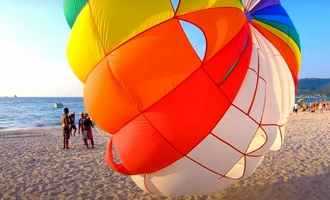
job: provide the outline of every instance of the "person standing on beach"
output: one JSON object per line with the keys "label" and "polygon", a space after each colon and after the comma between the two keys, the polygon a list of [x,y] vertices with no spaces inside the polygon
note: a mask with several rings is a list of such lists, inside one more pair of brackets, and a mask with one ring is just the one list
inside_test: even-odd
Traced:
{"label": "person standing on beach", "polygon": [[69,144],[71,125],[71,120],[69,114],[69,110],[68,108],[64,108],[64,110],[63,114],[61,118],[61,123],[63,131],[63,149],[69,149]]}
{"label": "person standing on beach", "polygon": [[75,136],[77,130],[75,122],[75,113],[74,112],[70,114],[70,124],[71,122],[70,128],[70,132],[71,136]]}
{"label": "person standing on beach", "polygon": [[78,124],[78,134],[80,134],[81,132],[83,140],[86,147],[89,148],[88,143],[87,130],[85,130],[84,125],[86,118],[84,113],[81,113],[80,118]]}
{"label": "person standing on beach", "polygon": [[[86,112],[84,118],[85,116],[85,118],[83,122],[83,128],[84,130],[87,134],[87,140],[90,140],[92,148],[94,148],[94,142],[92,129],[94,125],[93,124],[92,120],[90,118]],[[87,149],[88,147],[88,142],[87,144]]]}
{"label": "person standing on beach", "polygon": [[81,132],[81,135],[83,131],[83,127],[84,113],[82,112],[81,111],[80,116],[78,123],[78,134],[80,134]]}

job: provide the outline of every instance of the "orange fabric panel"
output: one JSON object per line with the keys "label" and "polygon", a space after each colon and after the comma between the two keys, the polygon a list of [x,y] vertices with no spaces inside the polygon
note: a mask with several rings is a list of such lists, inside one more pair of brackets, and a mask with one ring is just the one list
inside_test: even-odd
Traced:
{"label": "orange fabric panel", "polygon": [[219,83],[223,82],[226,77],[232,68],[236,66],[239,61],[240,57],[245,50],[247,43],[249,35],[250,30],[248,24],[246,24],[242,29],[239,34],[238,34],[222,49],[213,56],[213,58],[205,62],[203,66],[205,69],[210,75],[215,82]]}
{"label": "orange fabric panel", "polygon": [[295,83],[296,86],[297,84],[298,80],[298,75],[299,65],[297,61],[297,59],[294,53],[290,47],[286,44],[286,42],[261,26],[259,24],[252,22],[253,26],[265,37],[277,48],[285,60],[289,67]]}
{"label": "orange fabric panel", "polygon": [[139,114],[137,106],[130,98],[128,93],[122,88],[114,78],[109,70],[107,61],[103,60],[91,73],[87,79],[84,91],[85,101],[85,107],[86,109],[101,128],[110,133],[114,133],[135,116]]}
{"label": "orange fabric panel", "polygon": [[238,62],[227,78],[224,82],[220,83],[220,87],[227,96],[231,102],[233,101],[242,85],[242,83],[247,73],[247,71],[249,67],[252,53],[252,38],[250,30],[248,33],[248,37],[245,50],[244,51],[240,57],[238,58]]}
{"label": "orange fabric panel", "polygon": [[151,173],[166,167],[175,161],[182,157],[150,124],[142,114],[138,117],[129,123],[112,137],[114,147],[117,151],[120,157],[122,164],[124,168],[128,174],[138,174]]}
{"label": "orange fabric panel", "polygon": [[214,8],[187,14],[182,16],[178,16],[178,18],[188,21],[194,24],[202,30],[206,36],[207,42],[207,46],[206,61],[212,57],[235,37],[240,31],[246,22],[247,22],[246,17],[240,9],[236,8]]}
{"label": "orange fabric panel", "polygon": [[229,103],[213,81],[208,76],[203,69],[197,71],[167,96],[160,101],[145,112],[145,116],[149,119],[152,125],[182,154],[187,154],[207,136],[224,114],[230,105]]}
{"label": "orange fabric panel", "polygon": [[153,28],[134,38],[110,54],[108,58],[112,70],[116,78],[122,82],[135,98],[137,100],[141,111],[155,103],[162,97],[168,93],[200,66],[201,62],[184,33],[177,19],[172,19]]}

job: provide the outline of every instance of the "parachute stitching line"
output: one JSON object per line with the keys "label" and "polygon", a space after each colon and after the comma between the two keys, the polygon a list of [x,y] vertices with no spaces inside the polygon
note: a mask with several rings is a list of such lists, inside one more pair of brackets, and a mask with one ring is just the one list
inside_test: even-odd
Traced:
{"label": "parachute stitching line", "polygon": [[258,62],[257,66],[258,64],[257,71],[257,77],[256,84],[254,92],[253,97],[248,110],[248,114],[250,114],[251,111],[256,97],[259,85],[259,81],[260,67],[260,57],[258,49],[257,51],[258,58]]}
{"label": "parachute stitching line", "polygon": [[[252,152],[248,153],[248,156],[252,156],[253,155],[249,155],[261,149],[266,145],[268,137],[267,132],[261,127],[261,123],[263,122],[258,122],[252,117],[240,108],[233,103],[230,104],[240,111],[249,118],[260,128],[264,131],[267,137],[266,138],[266,142],[259,148]],[[230,102],[230,99],[223,90],[219,87],[219,88],[222,92],[229,102]],[[264,107],[263,113],[265,109],[265,106]],[[265,104],[265,103],[264,101],[264,106]],[[266,94],[265,97],[266,99]]]}
{"label": "parachute stitching line", "polygon": [[231,144],[231,143],[226,141],[213,133],[211,133],[211,137],[212,136],[221,142],[225,144],[233,149],[244,156],[255,157],[261,157],[263,156],[255,155],[250,155],[247,153],[245,153],[241,151],[237,148],[236,149],[235,145]]}
{"label": "parachute stitching line", "polygon": [[[249,70],[257,75],[259,74],[252,68],[249,68]],[[264,77],[259,76],[259,78],[265,82],[267,81],[263,78]]]}
{"label": "parachute stitching line", "polygon": [[[266,84],[267,84],[266,80],[264,80],[265,84],[265,88],[264,90],[265,94],[264,95],[263,108],[262,113],[261,120],[258,126],[258,130],[259,128],[262,130],[266,137],[264,144],[257,149],[249,153],[250,154],[251,154],[258,151],[264,147],[267,143],[269,139],[268,135],[266,131],[262,126],[261,123],[262,123],[265,111],[267,95],[267,89]],[[257,35],[252,31],[251,32],[253,38],[253,35],[255,39],[256,39],[258,47],[257,49],[258,61],[258,65],[257,69],[258,69],[257,77],[258,81],[260,77],[260,57],[261,45],[259,40],[258,39]],[[246,150],[247,153],[249,147],[252,143],[254,138],[250,141],[248,148]],[[251,111],[250,109],[248,114],[250,117],[250,111]],[[255,100],[255,99],[254,99],[252,103],[253,105]],[[255,96],[253,97],[255,98]]]}
{"label": "parachute stitching line", "polygon": [[[163,138],[165,142],[169,144],[173,149],[174,150],[183,157],[185,157],[202,167],[208,171],[214,174],[218,175],[222,177],[226,177],[225,175],[218,173],[213,170],[212,170],[206,166],[202,164],[190,157],[188,155],[191,151],[191,150],[186,154],[182,153],[173,146],[161,133],[156,127],[154,127],[150,120],[145,116],[143,114],[143,116],[147,121],[152,128],[154,128],[155,131]],[[169,165],[173,164],[175,161],[170,164]],[[194,149],[196,147],[195,145]]]}
{"label": "parachute stitching line", "polygon": [[97,40],[99,44],[102,48],[104,56],[104,58],[100,60],[100,62],[96,64],[96,65],[93,69],[87,76],[88,78],[89,76],[89,74],[95,70],[100,63],[104,61],[104,59],[107,59],[106,61],[107,63],[107,68],[113,79],[124,91],[126,91],[129,97],[138,107],[139,109],[141,103],[137,100],[137,98],[133,95],[132,94],[128,88],[126,88],[124,84],[118,79],[117,79],[110,66],[109,65],[109,60],[107,58],[106,51],[104,46],[101,40],[100,34],[96,25],[96,23],[95,19],[93,15],[93,11],[91,7],[90,0],[87,0],[87,4],[89,8],[91,20],[93,25],[93,29],[96,34]]}
{"label": "parachute stitching line", "polygon": [[216,175],[223,177],[227,177],[225,175],[217,172],[211,169],[199,162],[195,160],[187,155],[185,157],[193,162],[199,166],[205,169],[209,172]]}
{"label": "parachute stitching line", "polygon": [[[236,61],[236,62],[227,72],[227,73],[224,78],[219,84],[220,86],[224,84],[227,79],[238,65],[239,63],[239,59],[240,61],[243,56],[244,56],[244,52],[245,54],[248,47],[249,47],[248,43],[251,38],[249,37],[251,36],[248,36],[245,41],[244,45],[240,53],[239,57]],[[244,25],[240,31],[242,31],[245,27],[245,25]],[[214,55],[211,59],[216,56]],[[233,37],[232,42],[234,39]],[[229,44],[231,42],[230,40]]]}
{"label": "parachute stitching line", "polygon": [[[98,42],[102,48],[104,54],[104,58],[99,61],[94,67],[87,75],[87,77],[91,74],[98,65],[104,61],[104,59],[108,59],[108,55],[109,57],[114,51],[118,50],[118,49],[132,40],[135,39],[146,32],[163,24],[175,18],[173,17],[175,16],[171,17],[171,18],[161,22],[137,34],[125,41],[121,43],[116,47],[115,47],[108,53],[106,53],[106,51],[101,41],[99,33],[96,27],[96,25],[95,21],[93,17],[91,17],[97,33]],[[88,4],[90,9],[91,16],[93,16],[92,13],[89,1],[91,0],[88,0]]]}
{"label": "parachute stitching line", "polygon": [[135,119],[141,115],[142,115],[147,112],[156,105],[161,103],[161,101],[173,93],[181,86],[193,76],[193,74],[197,73],[200,69],[197,69],[195,70],[185,79],[181,82],[174,88],[173,89],[163,96],[157,101],[146,108],[138,114],[128,121],[128,123],[125,123],[117,132],[121,130],[123,128],[129,123],[133,121]]}
{"label": "parachute stitching line", "polygon": [[[264,37],[265,38],[260,38],[265,40],[264,44],[265,48],[267,48],[270,52],[271,50],[271,55],[275,58],[280,58],[282,61],[282,59],[285,60],[281,55],[277,55],[276,48],[268,39]],[[279,70],[277,70],[277,77],[281,76]],[[274,64],[278,63],[278,59],[277,62]],[[281,87],[282,88],[283,88],[282,84]],[[263,37],[263,35],[260,36]],[[289,65],[286,66],[289,67]],[[290,71],[290,69],[287,70]],[[275,53],[274,51],[275,49]],[[275,69],[277,69],[276,67]],[[292,76],[291,77],[292,79]],[[285,89],[285,86],[284,87]]]}

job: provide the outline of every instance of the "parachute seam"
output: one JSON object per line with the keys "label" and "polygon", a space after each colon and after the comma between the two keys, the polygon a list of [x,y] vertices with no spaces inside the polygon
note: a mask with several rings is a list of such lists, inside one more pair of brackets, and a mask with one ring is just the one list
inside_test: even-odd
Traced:
{"label": "parachute seam", "polygon": [[[164,99],[173,93],[181,86],[186,82],[196,73],[201,69],[205,71],[205,68],[203,67],[205,63],[203,62],[201,62],[200,67],[197,68],[193,71],[183,80],[175,87],[166,94],[160,98],[152,104],[143,110],[139,110],[140,112],[140,113],[136,115],[129,120],[120,128],[116,131],[115,132],[115,133],[119,131],[125,127],[128,124],[133,121],[142,114],[146,112],[156,105],[158,104]],[[203,29],[200,28],[200,27],[193,23],[189,21],[187,22],[189,22],[201,29],[201,30],[204,34]],[[216,55],[214,55],[207,60],[209,60],[213,59]],[[217,86],[217,88],[220,88],[212,78],[211,79]],[[207,52],[208,48],[207,42],[206,44],[206,51],[204,52]],[[233,41],[235,37],[233,39],[228,42],[228,44],[232,42]],[[242,31],[244,27],[243,25],[240,31]],[[181,31],[183,31],[181,25],[180,27]],[[207,37],[205,36],[206,41],[207,41]],[[183,32],[183,33],[185,36],[186,37],[185,33]],[[176,18],[174,18],[177,20],[180,20]],[[209,76],[208,72],[207,75]],[[223,90],[222,93],[224,93]],[[197,56],[196,53],[195,55]],[[230,104],[230,101],[229,102]]]}
{"label": "parachute seam", "polygon": [[[235,105],[233,104],[235,103],[231,103],[232,105],[233,106],[240,111],[249,118],[255,123],[257,124],[258,128],[262,129],[264,132],[266,136],[266,140],[264,144],[257,149],[247,154],[249,156],[254,156],[249,154],[251,154],[261,149],[267,144],[268,138],[267,132],[261,127],[262,120],[265,109],[266,101],[266,89],[265,87],[265,92],[264,103],[263,108],[262,115],[260,123],[258,122],[248,114],[243,111],[242,109]],[[260,64],[258,61],[258,69],[260,68]],[[223,92],[224,93],[226,98],[229,99],[229,97],[227,97],[227,95]],[[252,138],[251,142],[252,142],[254,138]],[[259,79],[259,74],[257,78]],[[250,36],[253,37],[253,34]],[[251,143],[250,143],[248,147],[249,147]],[[222,90],[221,88],[218,89]],[[247,148],[246,152],[248,150]]]}
{"label": "parachute seam", "polygon": [[100,60],[100,61],[94,68],[94,69],[97,68],[98,64],[105,60],[106,58],[108,72],[111,73],[114,81],[118,83],[118,84],[123,90],[127,92],[128,97],[134,102],[140,113],[141,111],[140,112],[141,103],[135,95],[133,95],[131,91],[126,87],[124,83],[118,79],[113,71],[110,66],[109,61],[107,58],[109,54],[107,56],[105,48],[101,40],[101,37],[96,25],[96,22],[93,13],[90,3],[90,0],[87,0],[89,8],[90,14],[91,19],[93,24],[93,29],[96,33],[98,40],[99,43],[103,50],[104,56],[104,58]]}
{"label": "parachute seam", "polygon": [[250,114],[253,106],[254,105],[256,96],[258,91],[259,86],[259,82],[260,66],[260,57],[259,52],[257,49],[258,61],[257,76],[256,84],[252,100],[250,103],[249,109],[248,110],[248,114]]}
{"label": "parachute seam", "polygon": [[[211,172],[217,175],[224,177],[224,175],[218,173],[208,168],[197,161],[196,161],[188,156],[188,152],[187,154],[183,153],[176,148],[170,141],[168,141],[160,131],[160,130],[156,128],[150,120],[143,114],[142,115],[142,116],[148,123],[158,134],[169,146],[173,148],[174,151],[178,153],[181,157],[180,159],[185,157],[201,166]],[[179,159],[178,159],[168,164],[168,166],[167,167],[171,165]],[[189,153],[191,151],[190,149]],[[197,145],[194,147],[195,148]]]}
{"label": "parachute seam", "polygon": [[236,146],[218,136],[211,132],[211,135],[217,139],[218,140],[230,147],[236,151],[244,156],[253,157],[262,157],[262,155],[250,155],[247,153],[245,153],[241,151],[237,148],[235,147]]}
{"label": "parachute seam", "polygon": [[234,63],[234,64],[227,72],[227,73],[223,80],[221,80],[221,83],[220,81],[219,85],[223,85],[225,81],[226,81],[236,68],[238,66],[239,62],[238,60],[239,60],[243,57],[245,52],[248,47],[248,45],[249,37],[247,37],[245,41],[245,45],[243,47],[241,51],[238,59],[236,61],[238,62]]}
{"label": "parachute seam", "polygon": [[[193,71],[183,80],[175,87],[166,94],[149,106],[147,108],[143,109],[142,110],[139,105],[131,96],[131,100],[138,106],[139,113],[126,122],[122,127],[113,132],[117,132],[119,131],[142,114],[146,112],[150,109],[168,96],[170,95],[178,88],[191,78],[193,74],[197,72],[201,69],[204,69],[203,65],[206,57],[207,52],[208,48],[208,40],[203,29],[194,23],[189,21],[190,20],[181,19],[175,16],[173,18],[169,19],[158,24],[150,28],[151,29],[157,27],[162,24],[174,19],[177,20],[181,20],[186,21],[194,25],[200,29],[203,33],[207,42],[206,43],[206,49],[204,58],[203,62],[202,60],[200,66]],[[115,49],[110,52],[109,54],[105,55],[105,58],[101,60],[96,66],[100,64],[104,59],[107,59],[107,57],[116,50],[128,42],[134,39],[145,32],[149,31],[148,30],[144,30],[146,31],[140,33],[123,43]],[[113,75],[115,81],[125,90],[125,88],[115,76],[115,75],[110,68],[108,60],[107,60],[108,68],[109,72]],[[234,36],[227,44],[231,43],[235,38]],[[216,55],[215,53],[215,55],[206,60],[210,60],[213,59]],[[244,29],[244,24],[239,31],[240,32]],[[182,32],[183,30],[180,24],[179,26]],[[183,36],[187,37],[185,33],[183,31]],[[131,93],[130,91],[126,89],[126,90],[130,95]],[[195,51],[195,54],[198,58],[198,56]],[[219,48],[218,52],[222,50],[220,49]],[[96,67],[93,69],[95,70]]]}

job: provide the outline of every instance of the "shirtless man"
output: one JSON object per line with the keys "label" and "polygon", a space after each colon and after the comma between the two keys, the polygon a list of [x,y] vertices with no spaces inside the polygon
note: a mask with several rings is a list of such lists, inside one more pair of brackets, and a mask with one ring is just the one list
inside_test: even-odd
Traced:
{"label": "shirtless man", "polygon": [[70,129],[71,131],[71,120],[69,114],[69,110],[68,108],[64,108],[64,110],[63,114],[61,118],[61,123],[63,131],[63,149],[69,149]]}

